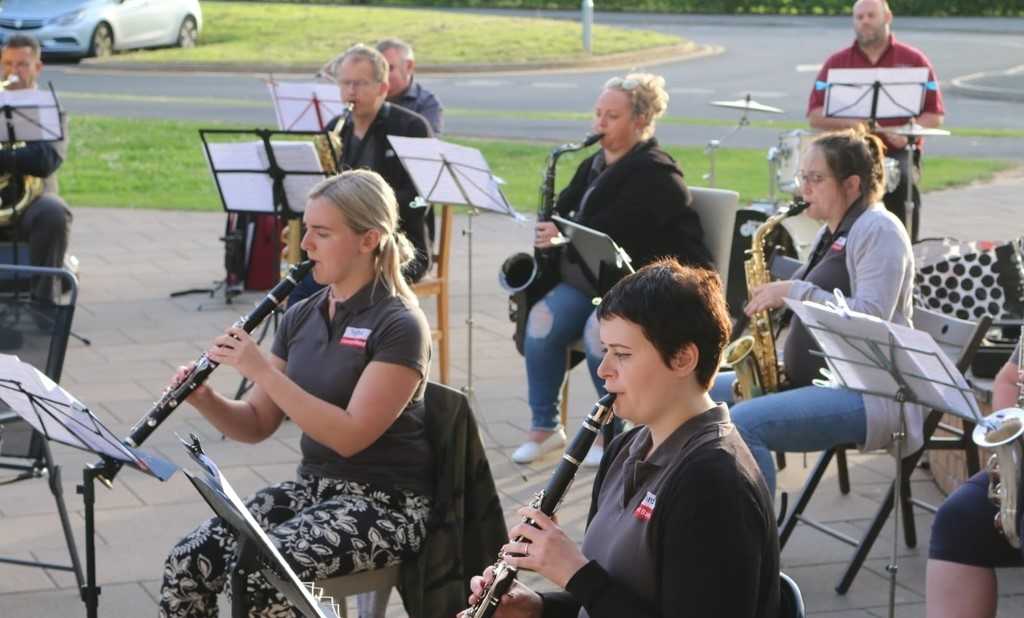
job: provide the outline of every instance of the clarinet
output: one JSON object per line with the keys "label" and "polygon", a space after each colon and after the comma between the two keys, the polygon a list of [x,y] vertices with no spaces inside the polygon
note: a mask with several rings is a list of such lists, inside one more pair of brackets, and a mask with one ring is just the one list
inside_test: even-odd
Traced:
{"label": "clarinet", "polygon": [[[615,393],[609,393],[599,400],[566,450],[545,488],[536,494],[529,505],[548,516],[553,515],[567,492],[581,464],[601,429],[612,418],[612,405],[616,397]],[[459,614],[459,618],[491,618],[496,611],[503,596],[509,591],[517,576],[518,569],[506,563],[500,553],[498,560],[493,566],[494,578],[490,584],[483,592],[478,603]],[[513,542],[524,542],[523,537],[517,537]],[[527,517],[524,522],[533,525],[533,520]]]}
{"label": "clarinet", "polygon": [[[179,384],[165,392],[145,416],[140,419],[132,428],[128,436],[123,441],[125,445],[135,448],[141,445],[195,389],[202,385],[220,363],[210,360],[205,351],[197,360],[191,370]],[[249,314],[236,321],[233,326],[250,333],[284,300],[313,267],[313,261],[306,261],[291,267],[286,276],[277,283]],[[97,478],[110,488],[124,462],[105,460],[93,466],[102,469]]]}

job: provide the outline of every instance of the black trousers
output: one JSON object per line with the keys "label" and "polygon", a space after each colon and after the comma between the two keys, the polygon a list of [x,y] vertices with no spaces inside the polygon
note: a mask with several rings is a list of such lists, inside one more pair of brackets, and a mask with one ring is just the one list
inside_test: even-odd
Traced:
{"label": "black trousers", "polygon": [[[885,194],[883,200],[886,208],[907,225],[906,198],[907,184],[910,179],[910,173],[907,163],[907,158],[904,151],[892,152],[892,157],[898,161],[901,176],[899,185],[893,192]],[[912,191],[912,202],[913,206],[911,216],[912,227],[911,232],[911,241],[916,242],[920,236],[920,225],[921,193],[915,184]],[[914,166],[915,172],[920,178],[920,151],[916,151],[914,158]]]}
{"label": "black trousers", "polygon": [[[29,260],[31,265],[58,268],[62,267],[69,240],[72,217],[71,211],[63,200],[55,194],[44,194],[29,206],[19,217],[16,224],[16,234],[19,242],[27,242],[29,250]],[[50,277],[40,278],[33,283],[32,295],[42,300],[54,300],[59,290],[54,290],[56,282]]]}

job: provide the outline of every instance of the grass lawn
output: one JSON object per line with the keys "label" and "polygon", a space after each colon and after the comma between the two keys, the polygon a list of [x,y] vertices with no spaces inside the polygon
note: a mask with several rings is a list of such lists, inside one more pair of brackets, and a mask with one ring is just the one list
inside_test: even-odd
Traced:
{"label": "grass lawn", "polygon": [[[61,193],[73,207],[92,206],[216,211],[221,208],[211,176],[202,153],[197,129],[227,126],[208,123],[159,120],[133,120],[76,115],[71,117],[71,140],[69,156],[60,173]],[[469,139],[451,139],[455,142],[481,149],[497,175],[506,180],[505,194],[518,210],[529,213],[535,212],[545,157],[554,145],[534,142]],[[745,201],[767,197],[768,173],[764,149],[724,149],[718,152],[717,165],[718,185],[738,191]],[[984,179],[1015,164],[1009,161],[942,157],[927,157],[923,186],[924,191],[965,184]],[[707,170],[707,160],[701,147],[668,147],[668,151],[679,161],[690,185],[704,185],[701,177]],[[577,163],[586,153],[562,156],[557,177],[559,188],[568,182]]]}
{"label": "grass lawn", "polygon": [[[356,42],[372,43],[388,36],[399,36],[414,46],[420,64],[513,63],[552,60],[569,60],[587,55],[582,49],[580,24],[556,20],[461,14],[445,11],[339,6],[322,6],[276,3],[236,3],[203,1],[204,26],[198,46],[193,49],[166,49],[115,55],[107,61],[114,63],[151,62],[246,63],[318,66]],[[684,39],[652,32],[597,25],[593,31],[593,53],[599,55],[684,43]]]}

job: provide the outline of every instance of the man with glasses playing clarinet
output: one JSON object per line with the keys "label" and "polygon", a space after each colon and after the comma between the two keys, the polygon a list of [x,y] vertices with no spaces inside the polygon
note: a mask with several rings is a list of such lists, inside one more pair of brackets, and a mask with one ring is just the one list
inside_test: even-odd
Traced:
{"label": "man with glasses playing clarinet", "polygon": [[[893,14],[886,0],[857,0],[853,7],[853,22],[856,39],[852,45],[837,52],[828,58],[819,72],[809,98],[807,117],[812,128],[822,130],[841,130],[862,124],[868,119],[829,118],[824,115],[825,91],[829,69],[870,68],[927,68],[929,72],[927,90],[922,114],[915,119],[917,124],[930,128],[940,127],[944,120],[943,99],[933,67],[925,54],[916,48],[896,40],[891,31]],[[906,223],[906,192],[910,171],[906,167],[905,150],[909,141],[905,136],[884,132],[878,132],[886,146],[887,156],[899,162],[901,175],[898,187],[884,195],[884,207]],[[913,190],[912,241],[918,237],[921,202],[920,193],[915,185]],[[879,126],[898,126],[906,123],[910,118],[878,119]],[[921,176],[920,159],[922,150],[915,151],[914,170],[915,177]]]}

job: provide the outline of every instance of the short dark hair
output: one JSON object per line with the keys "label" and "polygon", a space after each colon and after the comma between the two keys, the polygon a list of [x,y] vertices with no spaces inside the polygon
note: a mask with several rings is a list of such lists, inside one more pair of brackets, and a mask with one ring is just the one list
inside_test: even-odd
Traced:
{"label": "short dark hair", "polygon": [[821,134],[814,138],[812,145],[820,150],[832,175],[841,183],[848,177],[855,176],[860,177],[860,187],[863,200],[868,204],[882,200],[886,183],[885,160],[885,147],[881,139],[861,128],[829,132]]}
{"label": "short dark hair", "polygon": [[696,373],[697,381],[707,391],[720,363],[722,350],[731,337],[731,323],[720,278],[716,271],[700,267],[684,266],[674,259],[667,258],[649,264],[618,282],[603,298],[597,310],[597,317],[602,320],[618,317],[639,325],[645,336],[659,352],[666,366],[671,367],[673,359],[688,344],[693,343],[699,352]]}
{"label": "short dark hair", "polygon": [[5,38],[2,49],[26,48],[30,48],[37,59],[41,56],[41,47],[39,42],[34,36],[26,34],[15,34]]}

